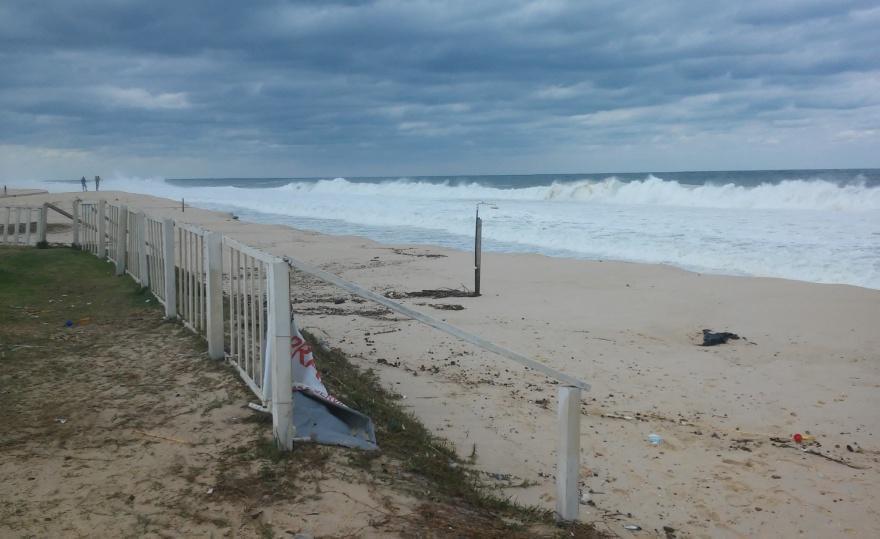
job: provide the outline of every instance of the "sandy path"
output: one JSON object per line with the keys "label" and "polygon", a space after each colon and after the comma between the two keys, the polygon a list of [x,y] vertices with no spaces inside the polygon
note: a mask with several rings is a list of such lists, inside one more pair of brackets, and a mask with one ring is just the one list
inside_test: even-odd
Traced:
{"label": "sandy path", "polygon": [[[664,266],[557,259],[531,255],[484,254],[483,297],[442,300],[407,299],[402,301],[590,382],[594,388],[585,398],[582,481],[595,506],[583,506],[584,518],[604,521],[614,533],[630,522],[661,533],[664,525],[698,536],[833,536],[874,537],[880,535],[878,455],[880,364],[880,291],[773,279],[701,275]],[[382,315],[358,316],[367,306],[350,301],[338,306],[330,299],[348,296],[306,279],[295,279],[292,290],[303,324],[379,371],[388,386],[407,396],[414,412],[468,455],[476,444],[477,466],[514,483],[525,480],[536,485],[507,491],[524,502],[550,504],[555,456],[555,391],[547,381],[503,360],[458,343],[416,323]],[[326,236],[282,227],[238,222],[227,215],[188,209],[182,215],[175,202],[131,195],[104,193],[214,229],[279,254],[291,254],[378,291],[457,287],[472,280],[471,254],[432,248],[401,251],[360,238]],[[816,436],[823,452],[850,463],[854,468],[769,441],[807,431]],[[733,331],[748,338],[715,348],[695,346],[702,328]],[[422,303],[456,303],[465,307],[459,311],[440,311]],[[645,437],[654,431],[665,438],[659,447],[649,446]]]}

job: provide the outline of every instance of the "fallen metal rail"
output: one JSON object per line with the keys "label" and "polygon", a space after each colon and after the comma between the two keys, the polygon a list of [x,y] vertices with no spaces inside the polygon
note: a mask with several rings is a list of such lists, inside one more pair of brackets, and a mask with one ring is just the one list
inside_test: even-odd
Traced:
{"label": "fallen metal rail", "polygon": [[526,356],[502,347],[487,340],[406,306],[337,276],[289,256],[282,259],[293,268],[337,286],[351,293],[384,306],[393,311],[426,324],[440,331],[516,362],[564,384],[558,388],[559,445],[556,480],[557,488],[556,513],[559,520],[568,521],[577,519],[580,501],[578,487],[580,467],[580,415],[581,391],[591,388],[587,383]]}

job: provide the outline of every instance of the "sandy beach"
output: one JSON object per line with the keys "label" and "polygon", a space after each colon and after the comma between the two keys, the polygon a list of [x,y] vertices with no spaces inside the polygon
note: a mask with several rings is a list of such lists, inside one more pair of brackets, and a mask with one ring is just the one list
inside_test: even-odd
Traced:
{"label": "sandy beach", "polygon": [[[774,279],[699,274],[667,266],[553,258],[543,256],[483,253],[482,297],[408,298],[399,301],[589,382],[593,388],[584,395],[581,480],[584,492],[581,518],[616,534],[630,534],[621,526],[635,523],[648,535],[663,534],[664,526],[695,537],[790,536],[880,537],[880,439],[880,334],[880,290]],[[290,290],[299,324],[379,373],[386,386],[403,395],[417,416],[452,443],[508,495],[523,503],[553,506],[556,436],[556,387],[545,378],[516,365],[295,272]],[[424,289],[473,287],[473,254],[430,246],[384,245],[359,237],[329,236],[278,225],[245,223],[227,214],[187,207],[182,213],[179,201],[118,192],[27,195],[3,200],[4,205],[56,203],[68,209],[74,197],[121,202],[153,214],[195,223],[279,255],[290,255],[381,293],[403,294]],[[714,347],[700,347],[703,329],[735,332],[743,338]],[[814,437],[816,442],[801,447],[789,441],[795,432]],[[68,231],[50,228],[49,241],[69,241]],[[652,432],[664,438],[657,447],[646,441]],[[49,223],[70,223],[52,211]]]}

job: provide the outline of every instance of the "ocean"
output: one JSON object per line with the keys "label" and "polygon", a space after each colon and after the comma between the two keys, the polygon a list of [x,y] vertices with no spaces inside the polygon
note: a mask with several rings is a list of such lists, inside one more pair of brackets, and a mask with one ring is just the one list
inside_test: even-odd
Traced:
{"label": "ocean", "polygon": [[[549,256],[668,264],[697,272],[786,278],[821,283],[839,283],[880,289],[880,169],[816,170],[574,174],[316,178],[248,178],[154,179],[109,177],[101,187],[179,199],[199,207],[233,212],[244,220],[283,224],[324,233],[364,236],[385,243],[427,244],[472,250],[476,204],[482,201],[483,247],[485,251],[539,253]],[[51,190],[70,190],[69,185],[43,182]]]}

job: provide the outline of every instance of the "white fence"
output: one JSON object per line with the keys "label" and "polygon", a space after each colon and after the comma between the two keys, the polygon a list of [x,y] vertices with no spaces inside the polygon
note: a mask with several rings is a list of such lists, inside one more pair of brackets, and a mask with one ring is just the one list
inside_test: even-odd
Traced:
{"label": "white fence", "polygon": [[292,420],[291,368],[289,355],[290,337],[289,270],[281,259],[190,224],[151,216],[100,200],[96,202],[73,202],[73,244],[101,258],[107,258],[116,265],[116,275],[127,274],[149,290],[165,308],[166,317],[180,319],[184,325],[207,340],[209,357],[229,360],[260,401],[260,407],[272,413],[275,440],[282,449],[291,449],[294,435]]}
{"label": "white fence", "polygon": [[152,293],[161,304],[166,305],[166,295],[165,258],[164,245],[163,222],[149,217],[145,217],[144,228],[144,240],[145,256],[147,263],[148,285]]}
{"label": "white fence", "polygon": [[228,357],[254,392],[266,403],[269,399],[264,390],[266,385],[264,360],[267,340],[268,306],[268,282],[271,263],[278,262],[276,258],[231,239],[223,237],[222,245],[223,274],[229,278],[224,278],[223,286],[226,310],[229,314],[228,323],[224,328],[224,340]]}
{"label": "white fence", "polygon": [[46,210],[44,206],[39,207],[23,206],[8,206],[0,209],[0,223],[3,227],[0,243],[8,245],[32,245],[45,240],[46,234]]}
{"label": "white fence", "polygon": [[176,222],[175,229],[177,237],[175,258],[177,270],[176,282],[177,286],[177,310],[178,316],[186,326],[195,332],[204,335],[206,334],[206,297],[205,244],[205,230],[195,226]]}
{"label": "white fence", "polygon": [[[557,514],[561,520],[575,520],[578,513],[578,476],[580,465],[580,413],[581,391],[588,388],[587,384],[538,362],[435,319],[326,272],[290,258],[282,259],[221,235],[190,224],[165,219],[161,220],[102,201],[96,203],[74,203],[74,243],[102,258],[106,257],[115,263],[118,276],[127,273],[152,292],[164,304],[166,316],[179,318],[188,328],[207,339],[209,357],[229,361],[261,402],[261,406],[272,412],[274,436],[280,448],[290,450],[293,440],[290,344],[290,266],[456,337],[542,373],[559,382],[559,438],[557,472]],[[20,243],[18,236],[22,219],[15,209],[15,243]],[[11,213],[7,208],[3,240],[5,244]],[[45,211],[43,207],[41,222],[42,237],[45,237]]]}

